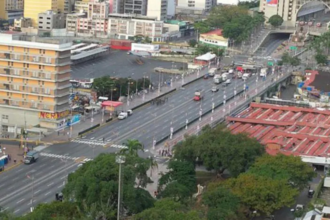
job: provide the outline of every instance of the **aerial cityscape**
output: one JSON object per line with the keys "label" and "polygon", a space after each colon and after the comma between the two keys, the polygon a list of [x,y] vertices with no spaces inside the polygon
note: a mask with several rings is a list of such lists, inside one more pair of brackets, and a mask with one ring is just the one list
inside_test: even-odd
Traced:
{"label": "aerial cityscape", "polygon": [[214,0],[0,0],[0,220],[196,220],[330,220],[330,29],[330,2],[289,0],[254,0],[248,1]]}

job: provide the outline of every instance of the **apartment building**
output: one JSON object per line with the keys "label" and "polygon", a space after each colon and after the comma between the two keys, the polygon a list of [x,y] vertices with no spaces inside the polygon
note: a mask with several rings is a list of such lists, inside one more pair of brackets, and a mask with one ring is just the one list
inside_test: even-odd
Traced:
{"label": "apartment building", "polygon": [[60,13],[62,13],[66,14],[71,13],[73,12],[74,0],[57,0],[58,2],[58,9]]}
{"label": "apartment building", "polygon": [[50,10],[47,11],[42,13],[39,13],[38,20],[38,30],[49,31],[50,31],[53,29],[60,29],[65,28],[65,15],[61,13],[57,13]]}
{"label": "apartment building", "polygon": [[14,22],[15,19],[18,19],[23,16],[24,2],[23,0],[0,0],[0,19],[5,19],[11,21],[9,22]]}
{"label": "apartment building", "polygon": [[15,19],[14,22],[14,29],[17,30],[21,30],[21,28],[27,28],[32,26],[32,22],[30,18],[25,18],[21,17],[20,19]]}
{"label": "apartment building", "polygon": [[207,11],[211,10],[212,7],[216,5],[216,1],[212,0],[176,0],[178,1],[177,4],[178,7],[183,7],[194,8]]}
{"label": "apartment building", "polygon": [[107,19],[109,14],[109,3],[107,2],[103,2],[100,0],[96,0],[93,2],[89,2],[88,5],[88,12],[87,10],[88,19]]}
{"label": "apartment building", "polygon": [[84,13],[77,13],[71,14],[67,14],[66,19],[66,28],[67,32],[72,33],[76,33],[78,30],[77,25],[79,17],[80,18],[87,18],[87,13],[83,12]]}
{"label": "apartment building", "polygon": [[2,132],[17,132],[16,128],[29,127],[37,125],[48,128],[58,128],[69,117],[70,107],[68,103],[71,85],[70,82],[70,57],[71,55],[70,50],[72,43],[47,40],[47,41],[33,37],[20,34],[2,34],[0,36],[0,100],[1,128]]}
{"label": "apartment building", "polygon": [[109,0],[109,13],[124,13],[124,0]]}
{"label": "apartment building", "polygon": [[46,12],[44,11],[51,10],[57,12],[58,10],[58,4],[57,0],[24,0],[24,17],[29,18],[31,18],[33,27],[38,28],[38,19],[39,13]]}
{"label": "apartment building", "polygon": [[118,14],[110,14],[108,22],[109,27],[108,28],[108,32],[109,36],[113,36],[119,39],[132,39],[136,35],[140,35],[147,36],[153,41],[162,41],[163,27],[164,24],[163,21],[158,21],[156,17],[150,17],[138,15]]}
{"label": "apartment building", "polygon": [[148,0],[124,0],[124,13],[127,14],[133,14],[146,15],[147,9],[147,4]]}
{"label": "apartment building", "polygon": [[148,1],[147,10],[147,16],[150,17],[155,17],[158,19],[156,20],[161,20],[163,21],[167,19],[167,1],[169,0],[150,0],[152,1]]}
{"label": "apartment building", "polygon": [[87,12],[89,8],[89,2],[77,1],[75,2],[75,6],[74,8],[76,13],[78,13]]}

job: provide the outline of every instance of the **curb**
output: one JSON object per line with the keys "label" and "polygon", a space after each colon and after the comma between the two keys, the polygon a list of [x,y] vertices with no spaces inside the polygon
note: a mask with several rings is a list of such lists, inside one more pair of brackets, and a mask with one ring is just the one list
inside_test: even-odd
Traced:
{"label": "curb", "polygon": [[21,165],[22,164],[24,163],[20,162],[17,162],[15,165],[11,166],[8,168],[0,172],[0,175],[5,172],[9,171]]}

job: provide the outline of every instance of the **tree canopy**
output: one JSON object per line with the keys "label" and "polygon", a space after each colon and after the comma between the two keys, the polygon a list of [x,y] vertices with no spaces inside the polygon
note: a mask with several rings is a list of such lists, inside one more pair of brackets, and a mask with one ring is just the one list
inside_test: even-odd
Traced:
{"label": "tree canopy", "polygon": [[[100,154],[96,159],[85,164],[75,172],[69,175],[68,182],[63,190],[64,198],[67,200],[74,200],[80,208],[86,212],[90,212],[90,208],[93,207],[106,218],[111,218],[116,215],[118,192],[118,165],[116,162],[116,155],[112,154]],[[150,178],[147,175],[149,160],[127,154],[125,163],[122,166],[123,192],[123,197],[122,206],[126,213],[130,214],[139,213],[145,209],[153,206],[154,201],[149,192],[139,187],[144,187],[151,182]]]}
{"label": "tree canopy", "polygon": [[127,96],[128,92],[128,86],[130,87],[129,92],[130,90],[130,94],[135,93],[137,88],[138,92],[144,89],[149,88],[150,82],[149,78],[144,78],[136,80],[128,78],[113,78],[108,76],[104,76],[99,78],[95,78],[93,84],[92,88],[96,91],[99,96],[105,96],[111,99],[111,95],[113,100],[117,100],[121,96]]}
{"label": "tree canopy", "polygon": [[300,57],[299,59],[297,56],[290,56],[288,52],[286,52],[284,53],[283,54],[281,59],[283,64],[288,64],[294,66],[299,66],[301,63]]}
{"label": "tree canopy", "polygon": [[238,197],[234,195],[227,189],[223,187],[218,187],[217,189],[211,190],[206,191],[203,195],[203,204],[204,204],[208,207],[207,214],[207,218],[210,219],[224,220],[231,219],[235,219],[239,216],[238,212],[240,205],[240,201]]}
{"label": "tree canopy", "polygon": [[253,16],[249,15],[248,8],[245,6],[217,6],[212,8],[210,14],[206,20],[201,22],[196,22],[194,25],[195,29],[199,31],[199,33],[205,33],[211,30],[218,29],[222,29],[222,33],[224,37],[229,38],[234,41],[239,42],[246,40],[250,35],[253,29],[263,24],[265,20],[263,14],[257,13]]}
{"label": "tree canopy", "polygon": [[230,179],[224,182],[225,187],[231,190],[231,192],[239,198],[243,205],[249,208],[249,210],[254,211],[268,215],[281,208],[284,206],[289,206],[295,203],[295,197],[298,193],[297,189],[291,187],[285,180],[279,179],[279,180],[268,178],[263,176],[259,176],[249,173],[244,173],[235,178]]}
{"label": "tree canopy", "polygon": [[165,198],[167,199],[162,199],[155,202],[155,207],[147,209],[144,211],[138,214],[133,217],[134,220],[188,220],[198,220],[203,219],[200,214],[196,211],[192,210],[190,210],[185,206],[182,204],[178,202],[176,202],[169,198]]}
{"label": "tree canopy", "polygon": [[264,152],[264,147],[257,140],[249,138],[246,134],[237,134],[235,135],[221,126],[214,129],[205,129],[203,133],[197,137],[196,136],[188,137],[185,142],[179,143],[175,148],[175,153],[174,157],[179,160],[185,160],[197,165],[204,165],[209,170],[214,170],[221,174],[224,170],[228,170],[232,176],[237,176],[241,173],[246,171],[254,162],[257,157],[261,156]]}
{"label": "tree canopy", "polygon": [[282,17],[278,15],[274,15],[270,17],[268,21],[268,23],[269,23],[274,27],[278,27],[282,25],[283,21],[284,21]]}
{"label": "tree canopy", "polygon": [[312,168],[312,167],[302,161],[300,157],[290,156],[286,156],[281,154],[275,155],[277,156],[264,155],[258,158],[251,168],[247,171],[256,175],[261,176],[267,177],[274,180],[286,180],[287,184],[291,184],[296,187],[300,189],[307,187],[309,180],[310,182],[315,175],[315,173]]}
{"label": "tree canopy", "polygon": [[176,201],[182,201],[186,199],[191,197],[196,190],[196,184],[195,169],[194,165],[190,162],[182,160],[170,160],[168,167],[168,172],[162,175],[159,181],[159,185],[158,189],[159,193],[159,196],[164,198],[168,197],[173,199]]}

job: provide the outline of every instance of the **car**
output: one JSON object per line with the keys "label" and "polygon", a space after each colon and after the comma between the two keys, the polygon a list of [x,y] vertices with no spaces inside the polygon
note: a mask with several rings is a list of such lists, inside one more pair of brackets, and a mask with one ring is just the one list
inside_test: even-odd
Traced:
{"label": "car", "polygon": [[230,84],[231,83],[231,79],[227,79],[225,82],[225,84]]}
{"label": "car", "polygon": [[210,78],[209,77],[209,74],[205,74],[203,78],[206,79]]}
{"label": "car", "polygon": [[133,114],[133,111],[131,110],[127,110],[125,113],[124,111],[120,112],[119,116],[118,114],[118,119],[121,120],[125,119],[129,116]]}
{"label": "car", "polygon": [[216,92],[219,91],[218,87],[217,86],[213,86],[211,90],[212,92]]}

